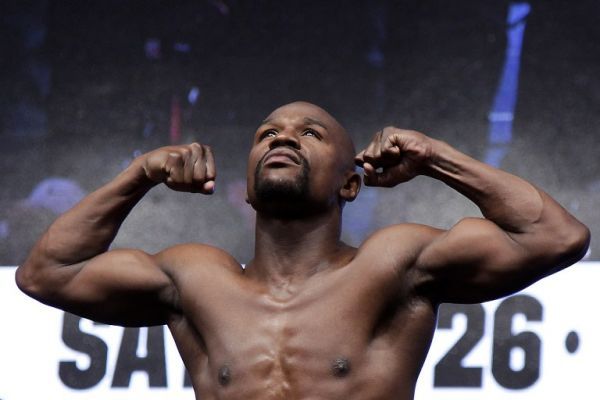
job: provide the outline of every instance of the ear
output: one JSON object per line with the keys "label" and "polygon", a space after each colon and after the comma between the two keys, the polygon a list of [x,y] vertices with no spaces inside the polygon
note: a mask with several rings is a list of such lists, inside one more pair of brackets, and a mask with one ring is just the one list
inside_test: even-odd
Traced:
{"label": "ear", "polygon": [[345,182],[339,193],[341,199],[348,202],[352,202],[357,196],[360,190],[362,180],[359,174],[354,171],[348,171],[345,175]]}

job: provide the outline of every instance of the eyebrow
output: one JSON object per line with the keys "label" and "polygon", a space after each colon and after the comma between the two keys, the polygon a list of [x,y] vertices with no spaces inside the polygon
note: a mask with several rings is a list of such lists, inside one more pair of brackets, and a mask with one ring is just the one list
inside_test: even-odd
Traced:
{"label": "eyebrow", "polygon": [[321,127],[326,130],[328,130],[328,129],[325,125],[325,124],[320,121],[309,117],[305,117],[303,120],[306,125],[317,125]]}
{"label": "eyebrow", "polygon": [[[316,119],[309,117],[304,117],[302,122],[306,125],[316,125],[322,127],[323,129],[328,130],[327,126],[322,122]],[[274,123],[272,118],[268,118],[264,120],[263,120],[261,124],[263,125],[266,124],[270,124]]]}

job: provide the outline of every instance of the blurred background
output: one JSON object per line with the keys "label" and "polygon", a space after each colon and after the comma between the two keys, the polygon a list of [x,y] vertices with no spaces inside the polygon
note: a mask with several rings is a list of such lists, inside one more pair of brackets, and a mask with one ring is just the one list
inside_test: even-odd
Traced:
{"label": "blurred background", "polygon": [[[600,121],[600,6],[596,0],[511,2],[495,0],[270,1],[266,0],[126,1],[1,0],[0,4],[0,167],[5,171],[0,177],[0,265],[18,265],[48,224],[83,197],[115,176],[137,155],[163,145],[198,141],[212,146],[218,163],[217,192],[212,196],[176,193],[160,186],[152,190],[131,213],[114,243],[116,247],[137,247],[153,253],[175,243],[199,241],[222,247],[244,263],[253,255],[253,212],[245,202],[245,166],[251,138],[260,121],[279,105],[296,100],[312,101],[327,109],[346,126],[360,149],[385,124],[418,130],[446,141],[472,156],[530,180],[548,192],[590,227],[594,236],[600,234],[600,137],[597,126]],[[408,221],[448,228],[464,215],[478,215],[478,210],[458,194],[430,178],[420,178],[392,189],[364,189],[356,202],[347,205],[343,239],[355,245],[379,226]],[[600,243],[593,239],[588,259],[600,260]]]}

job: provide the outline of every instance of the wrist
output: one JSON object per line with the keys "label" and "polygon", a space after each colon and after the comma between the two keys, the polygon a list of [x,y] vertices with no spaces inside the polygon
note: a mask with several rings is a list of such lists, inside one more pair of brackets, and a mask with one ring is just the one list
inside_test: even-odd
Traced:
{"label": "wrist", "polygon": [[145,159],[143,155],[134,159],[123,171],[118,178],[122,178],[131,183],[131,190],[136,191],[141,190],[145,192],[155,186],[160,182],[153,181],[148,175],[147,171],[145,167]]}
{"label": "wrist", "polygon": [[449,169],[455,169],[451,167],[452,164],[448,156],[449,151],[447,150],[452,149],[446,142],[437,139],[429,138],[428,148],[426,152],[427,156],[423,164],[421,174],[427,176],[438,179],[443,172]]}

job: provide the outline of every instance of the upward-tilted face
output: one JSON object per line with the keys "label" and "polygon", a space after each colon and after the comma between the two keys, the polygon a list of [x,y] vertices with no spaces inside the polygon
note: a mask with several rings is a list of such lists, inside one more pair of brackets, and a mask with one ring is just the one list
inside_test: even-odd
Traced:
{"label": "upward-tilted face", "polygon": [[344,128],[329,114],[318,106],[303,102],[296,102],[281,107],[272,112],[257,129],[249,157],[247,177],[248,181],[248,200],[257,211],[298,212],[309,213],[340,205],[346,200],[353,200],[358,188],[353,191],[343,190],[349,178],[354,175],[354,147]]}

